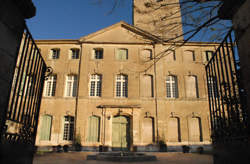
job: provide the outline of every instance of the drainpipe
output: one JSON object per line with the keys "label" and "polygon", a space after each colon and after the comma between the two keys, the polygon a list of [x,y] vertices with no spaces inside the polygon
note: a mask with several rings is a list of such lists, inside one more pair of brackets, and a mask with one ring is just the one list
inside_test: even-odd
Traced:
{"label": "drainpipe", "polygon": [[157,94],[157,80],[156,75],[157,77],[156,65],[156,61],[157,63],[156,59],[155,46],[155,42],[153,42],[153,49],[154,53],[153,51],[154,57],[153,56],[154,62],[154,77],[155,95],[154,94],[155,98],[155,113],[156,123],[155,121],[156,125],[156,142],[159,143],[159,135],[158,120],[158,103],[157,99],[158,101],[157,97],[158,99]]}
{"label": "drainpipe", "polygon": [[78,108],[79,92],[80,78],[81,68],[82,55],[83,57],[82,52],[82,43],[80,43],[79,58],[78,74],[77,89],[76,97],[75,101],[76,100],[75,108],[75,112],[74,127],[74,139],[73,137],[74,144],[76,141],[76,136],[77,138],[76,134],[77,116]]}

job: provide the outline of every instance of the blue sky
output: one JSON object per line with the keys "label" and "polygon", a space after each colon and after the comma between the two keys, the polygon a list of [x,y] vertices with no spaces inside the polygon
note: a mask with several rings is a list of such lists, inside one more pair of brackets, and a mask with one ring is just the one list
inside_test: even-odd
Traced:
{"label": "blue sky", "polygon": [[33,0],[37,10],[36,16],[26,21],[34,39],[78,39],[83,36],[88,34],[94,32],[118,22],[122,20],[130,24],[132,23],[132,13],[131,0],[126,0],[117,7],[112,14],[108,14],[112,9],[112,5],[114,0],[101,0],[104,1],[100,4],[97,4],[98,0]]}
{"label": "blue sky", "polygon": [[[33,0],[37,10],[36,16],[26,21],[34,39],[77,39],[88,34],[92,33],[116,23],[122,20],[132,25],[132,0],[124,0],[118,1],[122,3],[120,3],[111,14],[109,13],[112,9],[115,0]],[[210,41],[211,36],[216,35],[218,36],[217,31],[211,31],[202,33],[200,33],[194,37],[191,41]],[[186,27],[184,27],[184,31],[190,30]],[[101,1],[103,3],[97,3]]]}

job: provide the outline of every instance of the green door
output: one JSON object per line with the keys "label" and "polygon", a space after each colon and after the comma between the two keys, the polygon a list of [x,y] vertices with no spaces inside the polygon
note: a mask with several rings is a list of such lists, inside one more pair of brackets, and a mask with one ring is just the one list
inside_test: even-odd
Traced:
{"label": "green door", "polygon": [[116,116],[118,117],[114,117],[112,123],[112,147],[114,151],[128,151],[129,149],[129,142],[130,138],[129,131],[129,119],[123,116]]}

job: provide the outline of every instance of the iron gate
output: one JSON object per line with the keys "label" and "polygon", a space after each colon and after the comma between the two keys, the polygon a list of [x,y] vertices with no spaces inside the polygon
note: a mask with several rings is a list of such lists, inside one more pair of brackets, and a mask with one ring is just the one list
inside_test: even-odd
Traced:
{"label": "iron gate", "polygon": [[[35,142],[38,120],[41,99],[45,74],[47,68],[38,48],[35,43],[26,25],[25,28],[19,50],[19,53],[16,60],[16,64],[9,100],[8,109],[6,109],[4,129],[1,132],[1,145],[7,145],[3,150],[7,153],[1,152],[1,155],[4,156],[5,160],[18,163],[32,163],[32,159]],[[13,161],[13,158],[17,160],[20,161]]]}
{"label": "iron gate", "polygon": [[239,58],[237,53],[236,44],[234,39],[234,35],[232,30],[230,30],[226,37],[214,53],[212,57],[206,66],[206,70],[209,102],[212,133],[212,139],[214,143],[218,142],[222,143],[231,142],[234,140],[243,141],[247,138],[247,117],[245,104],[246,98],[243,87],[240,81],[240,73]]}

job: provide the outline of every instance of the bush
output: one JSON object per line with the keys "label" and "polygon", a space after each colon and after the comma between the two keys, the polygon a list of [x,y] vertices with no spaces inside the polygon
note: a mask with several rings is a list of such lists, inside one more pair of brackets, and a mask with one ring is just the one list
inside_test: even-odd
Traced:
{"label": "bush", "polygon": [[190,147],[185,145],[183,145],[182,148],[183,153],[189,153],[190,149]]}
{"label": "bush", "polygon": [[199,147],[198,146],[197,151],[199,154],[203,154],[204,152],[204,148],[203,147]]}
{"label": "bush", "polygon": [[62,152],[62,147],[63,146],[59,145],[57,147],[57,152]]}
{"label": "bush", "polygon": [[63,147],[63,151],[65,152],[69,152],[68,151],[69,146],[68,145],[64,145]]}
{"label": "bush", "polygon": [[159,141],[160,151],[160,152],[164,152],[168,149],[167,148],[165,141],[161,140]]}

